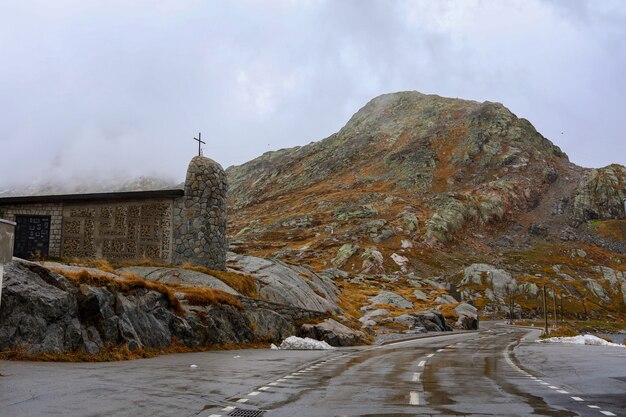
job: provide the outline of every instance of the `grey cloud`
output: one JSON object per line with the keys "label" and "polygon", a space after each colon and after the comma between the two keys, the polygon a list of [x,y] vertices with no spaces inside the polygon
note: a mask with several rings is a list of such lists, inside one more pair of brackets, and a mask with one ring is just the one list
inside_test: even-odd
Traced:
{"label": "grey cloud", "polygon": [[502,102],[518,115],[527,118],[546,136],[564,148],[574,162],[588,166],[601,166],[613,162],[626,163],[624,75],[626,71],[626,7],[620,2],[564,1],[311,1],[227,2],[113,1],[29,0],[0,5],[0,146],[4,157],[0,169],[0,186],[17,182],[153,175],[182,179],[187,162],[196,150],[192,137],[201,129],[208,142],[204,152],[225,166],[242,163],[268,150],[308,143],[337,131],[359,107],[378,94],[400,90],[414,90],[448,96]]}

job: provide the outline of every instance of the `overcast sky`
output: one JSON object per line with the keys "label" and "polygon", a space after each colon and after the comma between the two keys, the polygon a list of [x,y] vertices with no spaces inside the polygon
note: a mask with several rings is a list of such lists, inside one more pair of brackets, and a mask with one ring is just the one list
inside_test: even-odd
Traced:
{"label": "overcast sky", "polygon": [[334,133],[362,106],[378,94],[411,89],[445,96],[502,102],[519,116],[529,119],[542,134],[556,143],[578,164],[595,167],[615,162],[626,164],[626,1],[529,0],[511,1],[366,1],[288,1],[0,0],[0,184],[56,179],[161,175],[183,180],[188,161],[197,150],[193,137],[202,130],[206,155],[226,166],[243,163],[269,150],[306,144]]}

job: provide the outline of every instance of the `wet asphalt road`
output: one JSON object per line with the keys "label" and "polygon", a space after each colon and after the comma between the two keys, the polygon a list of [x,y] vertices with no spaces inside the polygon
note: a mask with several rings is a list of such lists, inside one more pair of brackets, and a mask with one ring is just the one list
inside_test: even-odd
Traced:
{"label": "wet asphalt road", "polygon": [[266,410],[264,417],[405,416],[435,415],[440,416],[581,416],[626,415],[626,377],[626,349],[582,346],[542,345],[531,342],[537,331],[495,326],[490,330],[477,333],[451,334],[377,347],[349,348],[330,351],[288,351],[254,350],[212,352],[164,356],[146,360],[98,364],[77,364],[0,362],[0,416],[189,416],[212,417],[233,415],[237,408],[252,410]]}

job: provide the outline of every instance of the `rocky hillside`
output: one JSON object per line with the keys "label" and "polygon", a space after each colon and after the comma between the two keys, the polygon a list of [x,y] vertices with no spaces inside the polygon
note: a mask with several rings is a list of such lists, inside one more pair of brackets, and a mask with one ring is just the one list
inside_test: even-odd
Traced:
{"label": "rocky hillside", "polygon": [[[624,249],[623,198],[626,194],[626,168],[615,165],[600,169],[587,169],[571,163],[564,152],[535,130],[529,121],[517,117],[500,103],[459,100],[414,92],[402,92],[376,97],[359,110],[338,133],[309,145],[267,153],[247,163],[227,170],[230,186],[230,228],[232,245],[236,251],[312,265],[316,270],[336,266],[352,276],[383,276],[432,278],[449,291],[460,288],[456,301],[470,298],[484,307],[497,299],[502,305],[506,284],[495,291],[488,271],[501,270],[512,276],[517,291],[523,281],[542,286],[542,280],[564,291],[564,275],[581,282],[572,298],[588,297],[598,306],[591,309],[602,315],[626,313],[626,286],[619,280],[607,281],[604,267],[621,274]],[[463,271],[475,264],[488,265],[478,274]],[[574,309],[588,313],[588,305]],[[602,286],[604,295],[597,294]]]}

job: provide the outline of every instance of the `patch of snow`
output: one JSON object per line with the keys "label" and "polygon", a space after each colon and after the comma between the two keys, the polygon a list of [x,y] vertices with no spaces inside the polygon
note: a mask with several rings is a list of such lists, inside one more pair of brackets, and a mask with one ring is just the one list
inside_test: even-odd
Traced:
{"label": "patch of snow", "polygon": [[626,348],[626,345],[623,345],[609,342],[603,339],[593,335],[585,334],[587,335],[580,335],[572,337],[554,337],[546,339],[541,340],[537,340],[538,343],[563,343],[584,345],[607,346],[622,347]]}
{"label": "patch of snow", "polygon": [[295,336],[290,336],[283,341],[278,349],[287,350],[322,350],[335,349],[331,346],[328,343],[309,338],[302,338]]}
{"label": "patch of snow", "polygon": [[277,350],[279,349],[276,345],[272,343],[270,347],[272,350]]}

